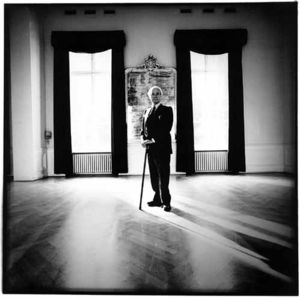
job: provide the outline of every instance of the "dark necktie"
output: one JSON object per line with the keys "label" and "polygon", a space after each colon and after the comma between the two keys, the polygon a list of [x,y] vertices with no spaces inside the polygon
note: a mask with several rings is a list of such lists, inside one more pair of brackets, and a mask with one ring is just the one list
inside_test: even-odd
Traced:
{"label": "dark necktie", "polygon": [[147,123],[147,124],[148,129],[150,125],[151,127],[154,119],[155,107],[154,105],[150,110],[146,121]]}
{"label": "dark necktie", "polygon": [[150,110],[147,118],[150,119],[152,119],[154,115],[155,111],[155,106],[150,109]]}
{"label": "dark necktie", "polygon": [[153,106],[150,112],[150,114],[154,114],[156,109],[156,108],[157,107]]}

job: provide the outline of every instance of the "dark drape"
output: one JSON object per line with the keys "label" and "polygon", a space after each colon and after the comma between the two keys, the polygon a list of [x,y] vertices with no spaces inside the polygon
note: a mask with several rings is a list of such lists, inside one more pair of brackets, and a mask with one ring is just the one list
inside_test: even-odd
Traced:
{"label": "dark drape", "polygon": [[244,115],[243,92],[242,69],[242,52],[241,48],[230,51],[229,54],[228,68],[229,74],[229,141],[228,164],[228,171],[234,172],[245,171],[245,152],[244,129]]}
{"label": "dark drape", "polygon": [[123,31],[103,31],[77,32],[71,31],[57,32],[53,32],[51,41],[54,48],[54,153],[55,173],[73,174],[72,161],[71,134],[70,123],[70,101],[69,78],[69,51],[76,52],[94,53],[112,49],[112,113],[111,117],[112,121],[112,172],[115,176],[119,173],[124,173],[128,171],[127,158],[127,136],[124,81],[125,79],[124,72],[124,61],[123,50],[125,43],[125,36]]}
{"label": "dark drape", "polygon": [[191,73],[190,52],[186,50],[181,48],[177,48],[176,62],[177,64],[177,127],[176,140],[177,144],[176,161],[176,171],[182,172],[186,172],[188,174],[192,174],[194,171],[194,143],[193,120],[192,95],[191,80]]}
{"label": "dark drape", "polygon": [[54,167],[55,173],[64,173],[70,176],[73,172],[72,153],[71,142],[71,133],[70,110],[69,72],[69,54],[67,50],[55,49],[54,56]]}
{"label": "dark drape", "polygon": [[244,29],[224,29],[215,30],[205,29],[203,30],[176,30],[174,37],[174,41],[176,48],[177,74],[177,141],[177,153],[176,170],[190,174],[195,173],[194,162],[194,144],[192,103],[191,86],[191,76],[190,51],[208,55],[229,53],[229,155],[228,166],[229,170],[234,172],[241,171],[245,171],[244,121],[243,100],[242,65],[242,47],[247,41],[247,31]]}
{"label": "dark drape", "polygon": [[112,83],[112,137],[112,172],[115,176],[119,173],[124,173],[128,172],[127,155],[127,134],[125,92],[124,64],[123,49],[117,48],[112,50],[112,72],[113,76]]}

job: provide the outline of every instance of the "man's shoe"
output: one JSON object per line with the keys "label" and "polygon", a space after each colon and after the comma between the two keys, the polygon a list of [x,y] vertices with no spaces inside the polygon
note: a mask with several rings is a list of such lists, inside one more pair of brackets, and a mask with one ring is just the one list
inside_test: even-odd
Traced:
{"label": "man's shoe", "polygon": [[172,206],[168,205],[166,207],[165,205],[164,211],[169,212],[171,211],[171,207]]}
{"label": "man's shoe", "polygon": [[163,204],[160,202],[155,201],[151,201],[147,203],[149,207],[161,207]]}

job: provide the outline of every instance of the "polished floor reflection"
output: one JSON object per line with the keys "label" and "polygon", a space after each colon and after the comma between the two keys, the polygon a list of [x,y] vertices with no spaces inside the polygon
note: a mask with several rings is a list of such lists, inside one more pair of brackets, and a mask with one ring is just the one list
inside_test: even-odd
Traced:
{"label": "polished floor reflection", "polygon": [[296,195],[294,178],[282,175],[253,175],[218,175],[172,176],[170,186],[172,197],[172,212],[168,213],[157,207],[151,208],[145,203],[153,198],[149,178],[146,176],[142,211],[138,211],[141,177],[137,176],[67,178],[51,178],[33,182],[14,182],[9,184],[4,209],[4,291],[10,293],[85,293],[170,294],[265,294],[272,295],[297,294],[297,251],[295,235],[296,231]]}

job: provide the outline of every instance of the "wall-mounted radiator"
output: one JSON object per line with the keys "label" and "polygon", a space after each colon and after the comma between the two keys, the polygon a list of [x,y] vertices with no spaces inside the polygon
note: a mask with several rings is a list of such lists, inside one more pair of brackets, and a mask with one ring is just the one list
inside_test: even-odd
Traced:
{"label": "wall-mounted radiator", "polygon": [[228,171],[228,151],[195,151],[195,172],[224,172]]}
{"label": "wall-mounted radiator", "polygon": [[111,153],[73,153],[73,170],[74,174],[111,174],[112,170],[112,166]]}

